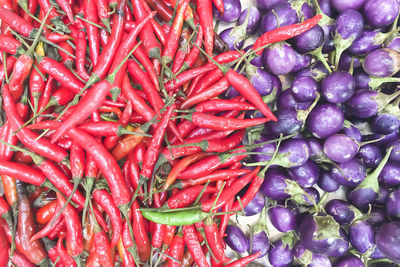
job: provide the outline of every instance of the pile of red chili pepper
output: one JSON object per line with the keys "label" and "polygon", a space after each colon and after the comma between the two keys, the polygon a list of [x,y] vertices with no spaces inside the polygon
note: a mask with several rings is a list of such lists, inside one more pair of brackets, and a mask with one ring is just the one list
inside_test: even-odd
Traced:
{"label": "pile of red chili pepper", "polygon": [[[9,261],[16,266],[45,266],[51,261],[56,266],[113,266],[118,262],[125,266],[166,263],[170,266],[190,266],[193,262],[201,266],[243,266],[259,257],[255,254],[233,261],[225,255],[223,237],[229,218],[249,203],[257,192],[264,179],[259,167],[251,171],[240,163],[252,149],[242,145],[245,129],[276,119],[257,91],[246,78],[230,67],[237,65],[251,52],[221,51],[221,43],[213,28],[212,2],[223,13],[223,1],[213,0],[129,0],[55,0],[0,0],[1,32],[0,36],[2,108],[0,155],[0,172],[4,193],[0,200],[0,266],[6,266]],[[320,20],[318,16],[299,24],[279,28],[261,36],[250,51],[258,53],[268,44],[288,39],[314,26]],[[232,85],[241,95],[231,100],[218,98]],[[258,110],[266,117],[243,119],[246,110]],[[247,192],[240,198],[234,198],[247,185]]]}

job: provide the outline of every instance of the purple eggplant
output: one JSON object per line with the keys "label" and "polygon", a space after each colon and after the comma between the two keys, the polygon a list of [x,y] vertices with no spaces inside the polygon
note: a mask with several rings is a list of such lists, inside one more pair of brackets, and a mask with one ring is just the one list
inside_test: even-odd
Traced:
{"label": "purple eggplant", "polygon": [[249,80],[259,93],[261,96],[265,96],[273,94],[273,98],[275,99],[277,95],[279,95],[280,91],[280,87],[276,85],[275,79],[276,77],[275,75],[271,74],[264,70],[250,64],[246,64],[246,76],[247,76]]}
{"label": "purple eggplant", "polygon": [[384,135],[385,134],[374,134],[364,135],[363,138],[364,141],[373,141],[375,145],[382,146],[387,146],[392,143],[398,140],[399,140],[399,134],[397,131],[392,133]]}
{"label": "purple eggplant", "polygon": [[329,71],[324,65],[324,64],[318,61],[314,64],[313,64],[309,67],[301,70],[297,72],[297,76],[305,76],[314,78],[316,81],[320,81],[324,78],[326,77],[329,72]]}
{"label": "purple eggplant", "polygon": [[[253,152],[258,152],[261,154],[256,154],[252,155],[252,160],[253,158],[254,162],[259,162],[268,161],[271,159],[274,152],[276,148],[276,143],[272,142],[264,144],[263,143],[273,140],[264,135],[261,135],[259,139],[254,142],[254,144],[259,144],[254,150],[253,148]],[[265,154],[267,153],[271,155],[269,155]]]}
{"label": "purple eggplant", "polygon": [[240,253],[247,252],[245,251],[249,250],[250,246],[249,240],[243,232],[238,226],[232,225],[228,225],[225,231],[226,235],[224,238],[224,240],[230,248]]}
{"label": "purple eggplant", "polygon": [[338,223],[334,220],[332,216],[323,214],[317,215],[312,215],[310,214],[305,216],[302,220],[300,224],[298,233],[300,238],[300,244],[304,246],[307,249],[314,253],[321,254],[328,254],[334,250],[339,240],[342,238],[340,234],[340,227]]}
{"label": "purple eggplant", "polygon": [[278,231],[283,232],[288,232],[294,230],[296,227],[296,218],[294,213],[288,208],[281,206],[273,206],[268,209],[268,215],[272,224]]}
{"label": "purple eggplant", "polygon": [[338,133],[341,129],[343,125],[344,121],[344,114],[341,108],[335,105],[326,103],[326,104],[317,105],[310,113],[307,119],[307,128],[315,137],[323,139],[333,134]]}
{"label": "purple eggplant", "polygon": [[293,42],[295,49],[301,53],[307,53],[313,51],[318,48],[323,44],[324,40],[324,33],[322,28],[318,25],[315,26],[309,30],[293,38]]}
{"label": "purple eggplant", "polygon": [[354,41],[362,34],[364,26],[364,21],[363,17],[360,13],[353,9],[347,9],[339,14],[336,20],[335,27],[335,32],[334,43],[336,50],[335,66],[338,66],[339,60],[343,51],[350,47]]}
{"label": "purple eggplant", "polygon": [[365,2],[365,0],[332,0],[331,3],[334,8],[339,12],[342,12],[348,9],[352,9],[357,10],[361,8]]}
{"label": "purple eggplant", "polygon": [[391,36],[393,37],[387,39],[385,42],[385,47],[395,50],[399,52],[400,52],[400,36],[396,35]]}
{"label": "purple eggplant", "polygon": [[400,161],[400,140],[396,140],[389,145],[394,147],[393,148],[392,152],[390,156],[390,160],[399,163]]}
{"label": "purple eggplant", "polygon": [[293,95],[292,95],[290,90],[284,90],[280,95],[276,101],[277,106],[278,110],[283,109],[287,109],[294,110],[292,109],[299,110],[304,110],[308,108],[309,108],[312,103],[311,101],[303,102],[298,101]]}
{"label": "purple eggplant", "polygon": [[346,104],[346,108],[351,114],[359,118],[369,118],[375,116],[380,112],[387,107],[388,104],[400,94],[400,92],[396,92],[391,95],[387,95],[383,93],[375,91],[366,90],[357,90],[355,93]]}
{"label": "purple eggplant", "polygon": [[389,196],[386,203],[386,209],[387,215],[394,219],[399,219],[400,217],[400,189],[395,189],[397,190],[392,191]]}
{"label": "purple eggplant", "polygon": [[307,188],[311,187],[318,181],[319,177],[319,168],[317,164],[313,161],[309,159],[306,163],[300,166],[294,167],[293,167],[287,170],[293,180],[297,182],[297,184],[303,188]]}
{"label": "purple eggplant", "polygon": [[238,50],[242,49],[244,43],[244,39],[246,35],[245,27],[241,27],[243,26],[241,24],[240,26],[232,27],[226,29],[222,31],[219,35],[222,40],[227,44],[230,50]]}
{"label": "purple eggplant", "polygon": [[376,244],[378,248],[382,253],[386,257],[391,260],[397,263],[400,263],[400,222],[396,221],[397,222],[390,222],[382,225],[376,234],[375,239]]}
{"label": "purple eggplant", "polygon": [[350,243],[346,234],[344,230],[342,229],[339,230],[339,231],[341,238],[337,240],[336,244],[335,244],[332,249],[328,254],[327,252],[327,256],[334,257],[340,257],[346,254],[350,247]]}
{"label": "purple eggplant", "polygon": [[336,267],[363,267],[365,266],[361,259],[359,257],[352,255],[346,255],[348,256],[344,256],[337,260],[334,265]]}
{"label": "purple eggplant", "polygon": [[320,200],[320,194],[318,190],[313,187],[309,187],[304,189],[305,194],[304,192],[301,196],[301,199],[297,200],[298,195],[294,197],[294,200],[298,203],[308,207],[315,206]]}
{"label": "purple eggplant", "polygon": [[325,206],[325,210],[327,214],[332,216],[339,225],[343,225],[350,224],[356,219],[360,216],[361,213],[356,208],[352,206],[347,202],[343,200],[339,199],[333,199],[329,201],[328,201]]}
{"label": "purple eggplant", "polygon": [[360,130],[349,121],[345,120],[343,124],[343,126],[342,133],[343,133],[353,139],[357,142],[361,142],[362,140],[362,136]]}
{"label": "purple eggplant", "polygon": [[[317,2],[322,13],[329,17],[334,17],[334,13],[333,6],[331,4],[331,0],[318,0]],[[315,4],[315,1],[314,2]]]}
{"label": "purple eggplant", "polygon": [[270,248],[269,238],[268,237],[267,233],[268,229],[266,223],[266,208],[263,208],[261,215],[257,223],[252,227],[251,232],[252,235],[250,239],[251,241],[251,250],[249,250],[249,254],[254,254],[258,252],[261,252],[259,258],[264,257],[268,252]]}
{"label": "purple eggplant", "polygon": [[262,10],[266,10],[273,9],[274,7],[290,2],[287,0],[257,0],[257,8],[261,9]]}
{"label": "purple eggplant", "polygon": [[354,187],[361,183],[365,178],[366,176],[366,168],[359,159],[354,158],[349,161],[343,163],[339,163],[337,167],[336,166],[332,167],[331,172],[333,178],[340,184],[346,186]]}
{"label": "purple eggplant", "polygon": [[[339,61],[339,64],[338,69],[343,71],[350,72],[351,68],[356,69],[362,66],[362,63],[360,59],[349,53],[345,52],[343,52]],[[358,89],[360,88],[355,87]]]}
{"label": "purple eggplant", "polygon": [[396,0],[367,0],[363,8],[363,13],[366,19],[366,23],[373,28],[377,28],[384,27],[388,26],[394,22],[399,13],[399,2]]}
{"label": "purple eggplant", "polygon": [[357,155],[358,158],[361,159],[364,164],[369,168],[374,168],[378,166],[379,162],[381,162],[381,161],[383,157],[382,153],[380,149],[377,145],[371,144],[366,144],[361,147]]}
{"label": "purple eggplant", "polygon": [[274,8],[266,12],[261,22],[260,29],[262,34],[263,33],[264,33],[272,30],[277,28],[279,22],[279,27],[285,26],[297,23],[299,19],[298,15],[295,9],[293,9],[291,4],[290,3],[286,3],[274,7]]}
{"label": "purple eggplant", "polygon": [[372,225],[373,226],[379,226],[383,224],[387,221],[387,218],[385,210],[379,207],[373,206],[369,215],[366,221]]}
{"label": "purple eggplant", "polygon": [[246,32],[249,35],[254,34],[258,28],[261,20],[261,12],[256,7],[252,6],[250,6],[247,10],[247,8],[243,10],[240,16],[238,21],[239,25],[244,23],[246,19],[247,15],[248,11],[249,12],[248,25],[247,23]]}
{"label": "purple eggplant", "polygon": [[334,25],[324,25],[326,26],[322,26],[322,28],[324,32],[324,42],[322,48],[322,53],[329,53],[335,50],[334,39],[333,40],[334,32]]}
{"label": "purple eggplant", "polygon": [[239,19],[239,18],[241,14],[241,4],[240,0],[224,0],[224,13],[222,14],[216,9],[214,9],[214,14],[217,19],[226,22],[233,22]]}
{"label": "purple eggplant", "polygon": [[259,191],[252,200],[244,207],[244,211],[246,216],[251,216],[260,213],[263,208],[265,205],[265,197]]}
{"label": "purple eggplant", "polygon": [[383,49],[378,49],[371,52],[367,55],[365,59],[363,64],[363,68],[365,72],[372,76],[383,77],[388,77],[392,76],[400,70],[400,53],[396,51],[389,48],[381,48]]}
{"label": "purple eggplant", "polygon": [[385,156],[373,172],[367,175],[366,177],[356,188],[349,192],[348,197],[349,200],[352,204],[361,209],[366,209],[370,203],[371,203],[377,198],[379,190],[379,185],[378,178],[389,158],[392,147],[388,149],[388,150]]}
{"label": "purple eggplant", "polygon": [[313,253],[307,249],[302,245],[298,243],[294,246],[293,251],[293,253],[297,261],[304,266],[313,267],[323,267],[321,266],[328,267],[332,267],[331,262],[327,256]]}
{"label": "purple eggplant", "polygon": [[323,150],[326,156],[330,159],[334,161],[339,163],[343,163],[353,159],[359,150],[359,146],[355,140],[344,134],[335,134],[328,137],[325,141],[323,146]]}
{"label": "purple eggplant", "polygon": [[268,253],[268,257],[269,261],[272,266],[281,267],[288,266],[294,259],[294,258],[291,245],[290,245],[286,243],[281,240],[274,242],[270,249]]}
{"label": "purple eggplant", "polygon": [[263,56],[263,64],[266,69],[270,72],[276,75],[284,75],[290,73],[293,69],[295,65],[296,55],[292,47],[286,43],[282,44],[278,43],[267,48]]}
{"label": "purple eggplant", "polygon": [[360,220],[358,220],[351,224],[349,228],[349,238],[352,245],[356,250],[362,254],[374,248],[375,244],[373,227],[367,222]]}
{"label": "purple eggplant", "polygon": [[308,54],[301,54],[296,51],[295,50],[296,58],[296,63],[293,69],[292,68],[292,72],[296,72],[301,70],[302,69],[309,67],[311,63],[312,59],[312,57]]}
{"label": "purple eggplant", "polygon": [[355,81],[352,75],[347,72],[342,71],[338,71],[330,74],[322,81],[321,88],[321,92],[322,96],[327,102],[335,104],[341,103],[345,102],[351,98],[355,91],[355,85],[356,87]]}
{"label": "purple eggplant", "polygon": [[387,114],[383,113],[385,114],[380,114],[375,117],[374,118],[371,123],[372,130],[376,133],[385,134],[389,134],[399,129],[400,125],[400,121],[398,117],[392,114]]}
{"label": "purple eggplant", "polygon": [[287,168],[298,166],[302,165],[306,163],[310,156],[310,149],[307,142],[303,139],[295,138],[291,138],[293,139],[284,140],[281,145],[278,152],[277,156],[272,160],[272,164],[275,164]]}
{"label": "purple eggplant", "polygon": [[352,45],[349,48],[349,50],[352,54],[357,55],[365,55],[380,47],[389,35],[390,34],[379,32],[381,31],[375,30],[373,31],[364,31],[358,39],[354,41]]}
{"label": "purple eggplant", "polygon": [[312,101],[316,98],[318,90],[318,85],[316,81],[312,78],[311,77],[297,76],[293,81],[290,88],[292,95],[298,100],[303,102],[308,101]]}
{"label": "purple eggplant", "polygon": [[323,190],[327,192],[334,192],[338,190],[340,186],[340,185],[332,176],[330,172],[323,170],[322,169],[320,177],[317,183],[319,187]]}
{"label": "purple eggplant", "polygon": [[390,193],[391,193],[390,189],[386,188],[388,187],[380,186],[377,198],[374,200],[374,204],[380,205],[384,205],[386,202],[388,198]]}
{"label": "purple eggplant", "polygon": [[370,76],[368,74],[363,71],[358,70],[354,73],[354,77],[356,82],[356,87],[358,90],[361,89],[369,89]]}

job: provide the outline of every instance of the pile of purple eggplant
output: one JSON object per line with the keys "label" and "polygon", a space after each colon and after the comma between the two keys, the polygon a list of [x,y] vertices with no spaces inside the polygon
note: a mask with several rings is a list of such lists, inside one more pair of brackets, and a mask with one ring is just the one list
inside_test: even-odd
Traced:
{"label": "pile of purple eggplant", "polygon": [[[244,209],[245,216],[258,215],[260,219],[246,235],[233,219],[226,231],[225,241],[230,248],[239,253],[253,253],[261,251],[260,258],[268,259],[271,266],[353,266],[397,266],[400,262],[400,89],[400,29],[398,24],[400,0],[256,0],[254,5],[242,10],[241,0],[224,0],[225,12],[222,16],[215,11],[220,21],[237,24],[222,31],[220,35],[232,50],[247,50],[252,46],[244,47],[252,38],[279,27],[294,24],[319,14],[323,16],[319,24],[308,31],[287,41],[269,45],[260,56],[247,59],[238,66],[274,111],[278,121],[247,129],[245,144],[254,148],[246,164],[249,169],[255,166],[267,167],[263,184],[256,196]],[[269,238],[267,220],[281,233],[279,238]],[[238,93],[231,87],[224,95],[228,98],[236,97]],[[263,117],[258,111],[246,113],[247,117]],[[337,197],[337,192],[344,192],[343,197]]]}

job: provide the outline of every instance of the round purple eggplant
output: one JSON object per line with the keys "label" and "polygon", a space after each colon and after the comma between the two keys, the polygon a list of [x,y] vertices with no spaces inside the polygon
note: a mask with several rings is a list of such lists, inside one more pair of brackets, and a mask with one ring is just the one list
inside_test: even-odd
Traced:
{"label": "round purple eggplant", "polygon": [[239,19],[239,18],[241,14],[241,4],[240,0],[225,0],[223,1],[224,5],[224,13],[222,14],[216,9],[214,9],[214,14],[217,19],[226,22],[233,22]]}
{"label": "round purple eggplant", "polygon": [[296,63],[296,55],[292,47],[285,43],[283,44],[279,44],[273,45],[267,48],[264,54],[263,59],[263,64],[266,69],[270,72],[276,75],[286,75],[292,71]]}
{"label": "round purple eggplant", "polygon": [[370,76],[366,73],[363,71],[358,71],[354,73],[354,77],[356,82],[356,86],[357,90],[364,89],[369,89]]}
{"label": "round purple eggplant", "polygon": [[399,129],[400,125],[400,121],[398,117],[392,114],[383,113],[378,115],[372,120],[371,125],[372,128],[375,133],[385,134],[389,134]]}
{"label": "round purple eggplant", "polygon": [[249,251],[250,254],[254,254],[258,252],[261,252],[259,258],[263,257],[268,253],[270,246],[269,239],[267,233],[268,229],[266,224],[267,218],[266,213],[267,215],[266,208],[264,207],[261,212],[261,215],[256,224],[252,226],[251,231],[251,245]]}
{"label": "round purple eggplant", "polygon": [[311,188],[306,188],[305,187],[304,192],[306,192],[301,195],[301,199],[298,199],[299,194],[295,196],[294,199],[298,203],[308,207],[315,206],[320,200],[320,195],[318,190],[313,187],[309,187]]}
{"label": "round purple eggplant", "polygon": [[340,186],[340,184],[333,178],[331,173],[325,170],[321,170],[321,174],[319,179],[317,183],[320,188],[326,192],[334,192],[338,190]]}
{"label": "round purple eggplant", "polygon": [[263,33],[264,33],[272,30],[277,28],[278,26],[278,21],[279,23],[279,27],[290,25],[297,23],[299,19],[298,15],[295,9],[293,9],[291,4],[290,3],[286,3],[277,6],[270,10],[266,12],[261,22],[260,29],[262,34]]}
{"label": "round purple eggplant", "polygon": [[324,40],[324,32],[321,26],[317,25],[315,26],[309,30],[293,38],[293,42],[295,49],[301,53],[307,53],[313,51],[318,48],[323,44]]}
{"label": "round purple eggplant", "polygon": [[339,199],[333,199],[329,201],[328,201],[325,206],[325,210],[327,214],[332,216],[338,224],[343,225],[349,224],[353,222],[356,217],[360,212],[358,211],[347,202],[343,200]]}
{"label": "round purple eggplant", "polygon": [[366,144],[361,147],[357,155],[358,158],[361,159],[364,164],[369,168],[374,168],[378,166],[379,162],[381,162],[381,161],[383,157],[382,153],[379,147],[373,144]]}
{"label": "round purple eggplant", "polygon": [[269,133],[273,134],[274,136],[278,136],[281,134],[285,135],[289,135],[298,132],[300,132],[303,126],[303,120],[298,116],[303,113],[302,110],[298,110],[291,108],[289,109],[281,109],[277,110],[274,114],[278,121],[270,121],[265,124],[267,128]]}
{"label": "round purple eggplant", "polygon": [[294,230],[296,227],[296,218],[294,213],[288,208],[281,206],[274,206],[268,209],[268,213],[270,220],[272,224],[278,231],[283,232],[288,232]]}
{"label": "round purple eggplant", "polygon": [[252,200],[244,207],[244,211],[246,216],[251,216],[260,213],[263,208],[265,205],[265,198],[262,193],[258,192]]}
{"label": "round purple eggplant", "polygon": [[392,152],[390,156],[390,160],[399,163],[400,161],[400,140],[396,140],[389,145],[394,147],[393,148]]}
{"label": "round purple eggplant", "polygon": [[260,189],[260,190],[264,195],[273,200],[284,200],[290,198],[290,195],[291,194],[287,193],[287,186],[286,180],[288,180],[288,175],[284,173],[284,172],[277,168],[271,168],[266,171],[265,175],[265,179]]}
{"label": "round purple eggplant", "polygon": [[355,85],[356,87],[355,81],[353,77],[350,73],[342,71],[338,71],[330,74],[322,81],[321,88],[321,93],[323,97],[327,102],[336,104],[345,102],[351,98],[355,91]]}
{"label": "round purple eggplant", "polygon": [[288,172],[291,177],[297,184],[303,188],[307,188],[311,187],[318,181],[319,177],[319,168],[317,164],[313,161],[309,159],[306,163],[300,166],[294,167],[288,169]]}
{"label": "round purple eggplant", "polygon": [[350,47],[354,41],[362,34],[364,27],[364,21],[363,17],[360,13],[353,9],[347,9],[339,14],[336,20],[335,24],[334,43],[336,50],[335,66],[338,66],[339,60],[343,51]]}
{"label": "round purple eggplant", "polygon": [[341,129],[343,125],[344,121],[344,114],[341,108],[335,105],[326,103],[326,104],[317,105],[310,113],[307,119],[307,128],[315,137],[323,139],[333,134],[338,133]]}
{"label": "round purple eggplant", "polygon": [[375,241],[377,246],[384,256],[393,261],[400,264],[400,221],[395,222],[390,222],[385,224],[381,226],[377,233],[376,232]]}
{"label": "round purple eggplant", "polygon": [[386,202],[388,198],[390,193],[391,193],[390,189],[386,188],[388,187],[380,186],[377,198],[374,200],[374,204],[380,205],[384,205]]}
{"label": "round purple eggplant", "polygon": [[292,95],[297,99],[302,102],[315,100],[316,96],[316,94],[318,91],[318,85],[316,81],[312,78],[311,77],[297,76],[293,81],[290,88]]}
{"label": "round purple eggplant", "polygon": [[365,0],[332,0],[331,3],[334,8],[339,12],[342,12],[348,9],[352,9],[357,10],[361,8],[365,2]]}
{"label": "round purple eggplant", "polygon": [[334,265],[336,267],[363,267],[365,266],[361,259],[359,257],[352,255],[346,255],[348,256],[344,256],[337,260]]}
{"label": "round purple eggplant", "polygon": [[327,252],[327,256],[334,257],[340,257],[346,254],[350,247],[350,243],[346,234],[344,230],[342,229],[339,230],[339,231],[341,238],[337,240],[336,244],[335,245],[332,250],[328,253]]}
{"label": "round purple eggplant", "polygon": [[[276,148],[276,143],[272,142],[271,143],[263,144],[253,149],[253,152],[264,153],[262,154],[253,154],[252,157],[254,161],[254,162],[258,162],[269,161],[271,158]],[[273,140],[264,135],[261,135],[259,139],[254,142],[254,144],[258,144],[266,142]],[[271,155],[264,154],[267,153]]]}
{"label": "round purple eggplant", "polygon": [[331,0],[319,0],[317,1],[322,13],[329,17],[334,17],[334,13],[333,6],[331,4]]}
{"label": "round purple eggplant", "polygon": [[308,54],[301,54],[296,51],[295,50],[296,58],[296,63],[293,69],[292,68],[292,72],[296,72],[302,69],[309,67],[311,63],[312,57]]}
{"label": "round purple eggplant", "polygon": [[261,20],[261,12],[256,7],[252,6],[251,7],[244,9],[241,14],[238,21],[239,24],[243,24],[245,21],[248,13],[249,11],[248,25],[247,23],[246,32],[249,35],[254,34],[258,28]]}
{"label": "round purple eggplant", "polygon": [[334,220],[332,216],[328,215],[313,215],[308,214],[302,220],[300,224],[298,233],[300,238],[300,244],[304,246],[307,249],[314,253],[321,254],[327,254],[333,251],[336,246],[338,241],[342,238],[340,234],[340,227],[338,223]]}
{"label": "round purple eggplant", "polygon": [[293,253],[297,261],[303,265],[303,266],[314,267],[323,267],[321,266],[332,267],[331,262],[327,256],[318,254],[314,254],[299,243],[298,243],[294,246],[293,251]]}
{"label": "round purple eggplant", "polygon": [[[333,35],[334,37],[334,25],[323,25],[322,28],[324,32],[324,43],[322,47],[322,53],[327,53],[331,52],[335,49]],[[323,0],[325,1],[327,0]],[[322,6],[321,7],[322,9]]]}
{"label": "round purple eggplant", "polygon": [[373,248],[375,246],[374,233],[373,227],[367,222],[359,220],[351,224],[349,228],[349,238],[352,245],[356,250],[362,254]]}
{"label": "round purple eggplant", "polygon": [[230,50],[238,50],[242,49],[244,43],[244,39],[246,35],[245,28],[244,30],[242,26],[237,26],[235,27],[231,27],[224,30],[219,34],[220,38],[227,44]]}
{"label": "round purple eggplant", "polygon": [[397,189],[390,193],[390,194],[388,198],[385,207],[386,205],[386,211],[387,213],[391,218],[398,219],[400,218],[400,189]]}
{"label": "round purple eggplant", "polygon": [[353,139],[357,142],[361,142],[362,140],[362,136],[360,130],[349,121],[345,120],[343,124],[343,126],[342,133],[348,136]]}
{"label": "round purple eggplant", "polygon": [[302,110],[306,109],[310,106],[312,102],[308,101],[309,102],[301,102],[299,101],[292,95],[290,90],[284,90],[280,95],[276,101],[277,106],[278,110],[283,109],[287,109],[294,110],[292,109],[298,110]]}
{"label": "round purple eggplant", "polygon": [[267,10],[272,9],[277,6],[287,3],[288,3],[288,0],[257,0],[257,8],[258,8],[262,10]]}
{"label": "round purple eggplant", "polygon": [[304,139],[296,138],[291,138],[293,139],[284,140],[279,148],[279,150],[275,158],[271,160],[273,165],[274,164],[287,168],[298,166],[302,165],[306,163],[310,156],[310,149],[308,143]]}
{"label": "round purple eggplant", "polygon": [[285,243],[281,240],[275,242],[274,243],[271,247],[268,253],[268,257],[269,261],[272,266],[281,267],[288,266],[294,259],[294,258],[291,247],[287,244]]}
{"label": "round purple eggplant", "polygon": [[363,13],[366,19],[366,23],[370,26],[374,28],[378,28],[388,26],[394,22],[399,13],[399,2],[396,0],[367,0],[363,8]]}
{"label": "round purple eggplant", "polygon": [[348,199],[352,204],[361,209],[365,209],[377,198],[379,190],[379,185],[378,178],[389,158],[390,153],[392,148],[389,148],[385,156],[381,161],[374,171],[367,175],[365,178],[356,188],[349,192]]}
{"label": "round purple eggplant", "polygon": [[224,238],[224,240],[230,248],[240,253],[246,252],[250,247],[249,240],[238,226],[232,225],[228,225],[225,231],[226,235]]}
{"label": "round purple eggplant", "polygon": [[387,146],[392,143],[398,140],[399,140],[399,134],[396,130],[395,132],[389,134],[383,135],[385,134],[376,134],[364,135],[363,138],[364,141],[373,141],[374,144],[378,146]]}
{"label": "round purple eggplant", "polygon": [[276,87],[275,80],[275,75],[271,74],[264,70],[252,65],[248,64],[247,66],[246,64],[246,76],[249,77],[249,80],[259,93],[262,97],[263,96],[269,95],[275,91],[275,96],[278,91],[279,91],[280,88]]}
{"label": "round purple eggplant", "polygon": [[400,53],[396,51],[389,48],[378,49],[373,51],[367,55],[365,59],[363,64],[363,68],[365,72],[372,76],[383,77],[388,77],[392,76],[400,70]]}
{"label": "round purple eggplant", "polygon": [[340,184],[346,186],[354,187],[361,183],[365,178],[366,176],[366,168],[359,159],[354,158],[349,161],[343,163],[339,163],[337,167],[333,167],[331,170],[332,177]]}
{"label": "round purple eggplant", "polygon": [[369,215],[366,221],[372,225],[373,226],[379,226],[383,224],[387,221],[387,218],[385,210],[380,207],[373,206]]}
{"label": "round purple eggplant", "polygon": [[395,50],[398,52],[400,52],[400,36],[396,35],[394,35],[394,36],[385,41],[385,47]]}
{"label": "round purple eggplant", "polygon": [[334,161],[339,163],[343,163],[348,161],[354,158],[357,153],[359,149],[359,146],[355,140],[344,134],[335,134],[328,137],[325,141],[323,146],[323,150],[326,156],[330,159]]}
{"label": "round purple eggplant", "polygon": [[362,64],[359,58],[346,52],[342,53],[339,63],[338,69],[344,71],[349,72],[351,68],[351,64],[353,64],[353,70],[362,66]]}
{"label": "round purple eggplant", "polygon": [[371,31],[365,30],[358,39],[354,41],[352,45],[349,48],[349,50],[352,54],[357,55],[365,55],[380,47],[388,36],[388,34],[382,33],[381,32],[377,30]]}

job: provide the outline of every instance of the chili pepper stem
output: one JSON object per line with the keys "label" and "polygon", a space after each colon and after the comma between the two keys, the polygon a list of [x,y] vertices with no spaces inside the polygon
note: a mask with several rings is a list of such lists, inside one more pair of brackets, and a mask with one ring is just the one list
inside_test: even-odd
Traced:
{"label": "chili pepper stem", "polygon": [[86,177],[86,181],[84,185],[85,191],[86,191],[84,207],[83,209],[82,222],[83,225],[86,224],[86,215],[88,207],[90,202],[90,198],[93,186],[95,179],[95,177]]}

